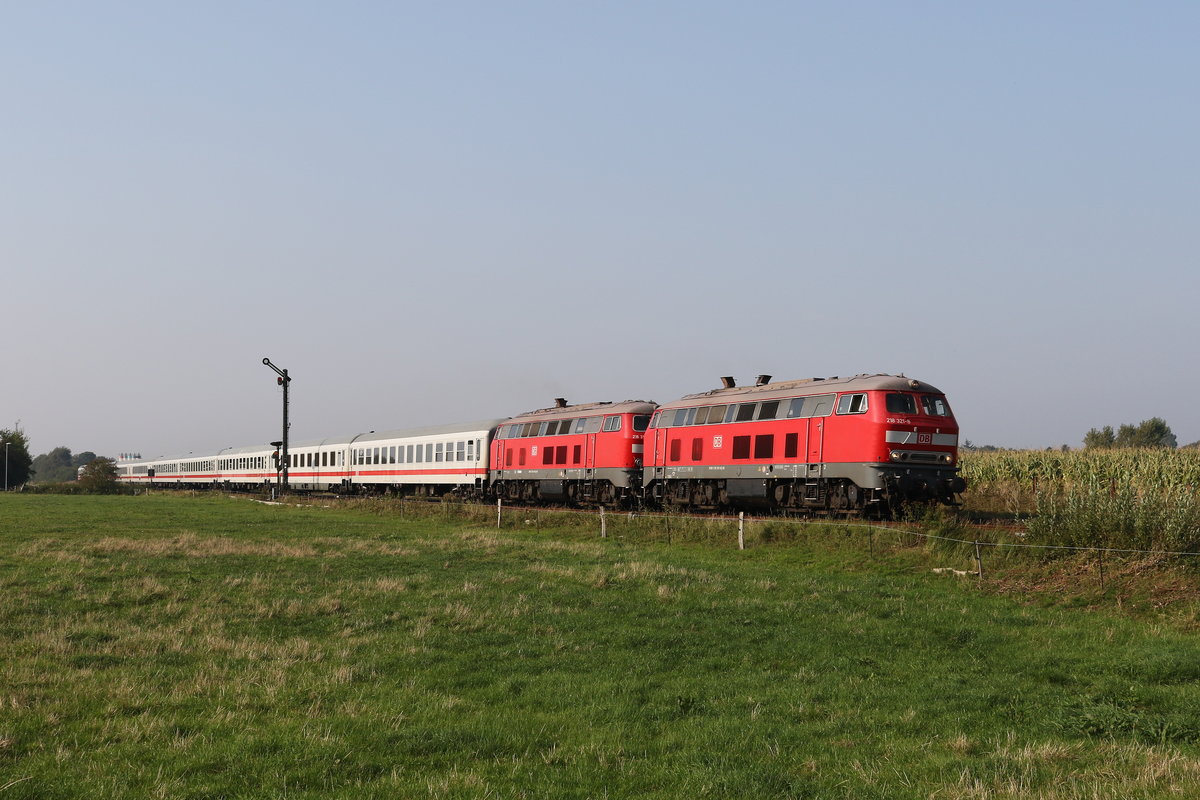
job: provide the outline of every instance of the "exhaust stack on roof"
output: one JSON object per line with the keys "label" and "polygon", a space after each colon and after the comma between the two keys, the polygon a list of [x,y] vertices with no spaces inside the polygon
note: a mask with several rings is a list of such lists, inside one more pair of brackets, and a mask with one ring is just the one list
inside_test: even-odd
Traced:
{"label": "exhaust stack on roof", "polygon": [[728,389],[735,388],[736,384],[735,379],[731,376],[723,376],[721,380],[723,388]]}
{"label": "exhaust stack on roof", "polygon": [[756,386],[762,386],[768,384],[771,380],[772,376],[765,374],[757,376],[756,381]]}
{"label": "exhaust stack on roof", "polygon": [[558,397],[560,398],[555,398],[555,408],[563,408],[567,407],[567,400],[564,398]]}

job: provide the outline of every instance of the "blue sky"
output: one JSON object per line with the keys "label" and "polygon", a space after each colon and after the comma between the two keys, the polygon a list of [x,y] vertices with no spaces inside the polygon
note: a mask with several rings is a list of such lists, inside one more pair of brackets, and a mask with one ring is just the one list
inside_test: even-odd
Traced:
{"label": "blue sky", "polygon": [[716,386],[720,375],[790,378],[884,372],[920,377],[946,390],[968,440],[1014,447],[1078,445],[1088,428],[1164,417],[1183,443],[1200,439],[1193,347],[1198,335],[1200,6],[1193,3],[563,3],[12,3],[0,13],[0,97],[6,122],[0,143],[0,288],[8,342],[0,372],[0,428],[20,420],[36,454],[60,445],[100,453],[183,454],[277,438],[280,396],[264,355],[293,374],[293,439],[513,415],[551,402],[671,398]]}

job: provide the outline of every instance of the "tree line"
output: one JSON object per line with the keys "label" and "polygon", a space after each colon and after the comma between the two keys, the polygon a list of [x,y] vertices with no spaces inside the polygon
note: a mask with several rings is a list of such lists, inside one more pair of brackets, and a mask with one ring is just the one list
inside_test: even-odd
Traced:
{"label": "tree line", "polygon": [[1177,439],[1164,419],[1158,417],[1154,417],[1136,424],[1122,424],[1116,431],[1110,426],[1090,429],[1085,435],[1083,442],[1086,449],[1133,448],[1176,448],[1178,444]]}
{"label": "tree line", "polygon": [[108,491],[115,487],[117,470],[114,459],[99,456],[88,450],[74,456],[69,448],[59,447],[36,457],[31,457],[28,446],[28,438],[18,425],[10,429],[0,429],[0,446],[4,459],[3,488],[8,489],[22,486],[36,477],[39,482],[50,483],[61,483],[79,481],[87,491]]}

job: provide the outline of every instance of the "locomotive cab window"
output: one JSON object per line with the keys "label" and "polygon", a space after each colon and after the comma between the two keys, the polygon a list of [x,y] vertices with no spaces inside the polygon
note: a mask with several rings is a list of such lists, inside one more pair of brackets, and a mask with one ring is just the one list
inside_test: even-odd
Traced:
{"label": "locomotive cab window", "polygon": [[603,431],[608,432],[619,431],[621,428],[621,418],[618,416],[605,417],[603,424]]}
{"label": "locomotive cab window", "polygon": [[931,416],[951,416],[950,411],[943,397],[932,395],[923,395],[921,399],[924,413]]}
{"label": "locomotive cab window", "polygon": [[632,427],[634,432],[642,432],[646,431],[649,425],[649,415],[634,415],[632,419]]}
{"label": "locomotive cab window", "polygon": [[868,410],[867,395],[859,393],[857,394],[846,394],[841,396],[838,401],[837,410],[837,414],[859,414],[864,413]]}
{"label": "locomotive cab window", "polygon": [[886,409],[888,413],[899,414],[913,414],[917,413],[915,397],[909,394],[891,393],[887,393],[885,400]]}

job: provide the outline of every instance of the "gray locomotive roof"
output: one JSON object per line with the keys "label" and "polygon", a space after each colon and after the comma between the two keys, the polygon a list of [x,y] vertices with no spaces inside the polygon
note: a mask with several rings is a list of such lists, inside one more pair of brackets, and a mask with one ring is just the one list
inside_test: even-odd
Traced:
{"label": "gray locomotive roof", "polygon": [[605,402],[598,402],[574,405],[558,406],[531,411],[513,417],[510,421],[528,421],[533,419],[542,420],[564,417],[574,417],[605,414],[638,413],[651,414],[658,406],[651,402],[636,400],[628,400],[619,403]]}
{"label": "gray locomotive roof", "polygon": [[664,409],[671,408],[697,406],[715,402],[726,403],[755,401],[765,399],[775,399],[805,395],[855,391],[916,391],[941,395],[941,391],[929,384],[902,375],[864,374],[846,378],[837,377],[801,379],[769,383],[759,386],[748,386],[716,389],[687,396],[663,405]]}

